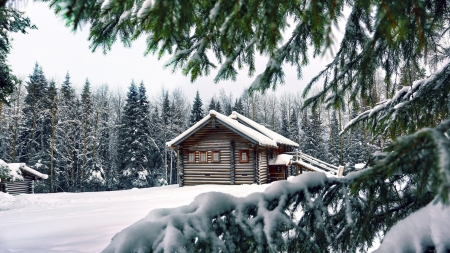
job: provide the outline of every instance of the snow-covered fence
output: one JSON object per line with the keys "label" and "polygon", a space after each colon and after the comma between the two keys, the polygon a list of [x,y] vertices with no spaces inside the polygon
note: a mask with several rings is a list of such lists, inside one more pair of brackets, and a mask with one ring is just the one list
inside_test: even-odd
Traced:
{"label": "snow-covered fence", "polygon": [[305,154],[300,151],[296,151],[292,152],[286,152],[289,154],[294,154],[293,159],[294,159],[292,163],[305,168],[309,170],[320,172],[323,172],[327,174],[331,174],[336,176],[341,177],[343,176],[344,166],[337,166],[327,163],[309,155]]}

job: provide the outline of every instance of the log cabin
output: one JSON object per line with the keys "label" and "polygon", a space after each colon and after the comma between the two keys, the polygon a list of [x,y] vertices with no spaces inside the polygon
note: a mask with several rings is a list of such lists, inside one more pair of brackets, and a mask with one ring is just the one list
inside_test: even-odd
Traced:
{"label": "log cabin", "polygon": [[277,157],[284,152],[291,151],[299,145],[285,137],[259,124],[234,111],[230,116],[226,116],[211,109],[208,115],[171,141],[165,143],[168,147],[175,149],[179,157],[177,167],[180,186],[207,184],[262,184],[278,180],[287,179],[289,162],[281,158],[282,164],[277,164]]}
{"label": "log cabin", "polygon": [[34,189],[35,183],[37,180],[48,179],[48,174],[43,174],[29,167],[24,163],[10,163],[8,164],[1,160],[0,161],[0,168],[3,173],[0,173],[0,191],[6,193],[13,194],[13,195],[25,193],[26,194],[34,194]]}

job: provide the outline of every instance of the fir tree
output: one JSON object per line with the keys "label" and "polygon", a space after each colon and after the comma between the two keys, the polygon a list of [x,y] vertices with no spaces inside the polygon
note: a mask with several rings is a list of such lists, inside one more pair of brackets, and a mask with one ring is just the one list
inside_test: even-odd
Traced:
{"label": "fir tree", "polygon": [[291,115],[289,123],[290,128],[289,131],[289,135],[286,137],[288,137],[293,141],[297,143],[300,143],[299,131],[299,127],[298,118],[295,110],[293,108]]}
{"label": "fir tree", "polygon": [[216,105],[215,106],[215,110],[219,113],[223,113],[222,107],[221,106],[220,101],[217,101]]}
{"label": "fir tree", "polygon": [[192,126],[193,125],[204,117],[203,106],[199,93],[199,91],[197,91],[193,104],[190,116],[189,125],[190,126]]}
{"label": "fir tree", "polygon": [[[12,72],[8,65],[7,60],[7,56],[10,52],[11,48],[11,33],[15,33],[20,32],[24,34],[27,32],[27,29],[36,29],[36,27],[30,23],[29,18],[23,16],[23,13],[11,7],[5,7],[0,3],[0,27],[3,27],[0,31],[0,106],[1,108],[3,103],[9,104],[10,100],[9,95],[14,91],[15,87],[19,81],[17,78],[12,75]],[[1,2],[5,3],[5,1],[0,1]]]}
{"label": "fir tree", "polygon": [[147,145],[147,143],[140,143],[138,138],[141,133],[142,129],[140,129],[141,124],[139,116],[142,116],[140,106],[140,98],[141,96],[133,80],[128,92],[119,134],[120,156],[121,163],[122,163],[120,171],[121,180],[121,187],[124,188],[138,187],[140,188],[149,186],[147,179],[148,173],[146,169],[147,161],[144,155],[142,145]]}
{"label": "fir tree", "polygon": [[83,186],[85,179],[86,170],[88,162],[88,152],[91,153],[92,145],[90,145],[92,141],[92,136],[90,136],[92,123],[91,118],[92,105],[91,96],[90,84],[87,78],[81,94],[82,116],[82,120],[83,136],[82,145],[83,147],[81,163],[81,170],[80,187],[83,192]]}
{"label": "fir tree", "polygon": [[309,155],[321,160],[326,160],[325,147],[323,139],[323,128],[322,123],[319,118],[319,114],[314,110],[310,115],[307,125],[303,128],[304,134],[304,139],[303,137],[304,146],[302,151]]}
{"label": "fir tree", "polygon": [[210,103],[208,107],[208,111],[211,110],[215,110],[216,108],[216,104],[214,98],[215,97],[212,97]]}
{"label": "fir tree", "polygon": [[64,81],[61,86],[60,93],[60,97],[58,107],[58,112],[59,116],[58,118],[60,126],[57,133],[58,166],[61,170],[58,181],[61,182],[61,188],[66,191],[75,191],[79,181],[76,177],[78,161],[78,137],[80,133],[79,105],[80,103],[77,99],[75,91],[71,84],[69,72],[67,73]]}
{"label": "fir tree", "polygon": [[328,145],[328,162],[334,165],[339,165],[340,140],[339,131],[339,123],[336,115],[336,111],[333,110],[331,118],[330,129],[330,137]]}
{"label": "fir tree", "polygon": [[287,114],[286,109],[283,108],[282,110],[281,125],[281,135],[286,136],[284,137],[289,137],[290,134],[289,121],[287,117]]}
{"label": "fir tree", "polygon": [[243,104],[242,103],[242,99],[240,98],[238,99],[236,99],[235,104],[233,108],[233,111],[235,111],[239,113],[239,114],[243,114],[244,112]]}

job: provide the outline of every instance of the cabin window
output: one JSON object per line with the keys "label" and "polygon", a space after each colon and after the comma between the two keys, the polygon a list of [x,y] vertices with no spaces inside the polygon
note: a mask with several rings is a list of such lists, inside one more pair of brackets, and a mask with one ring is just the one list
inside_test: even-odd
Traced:
{"label": "cabin window", "polygon": [[212,162],[220,162],[220,151],[212,151]]}
{"label": "cabin window", "polygon": [[189,152],[188,155],[188,162],[192,163],[195,162],[195,152]]}
{"label": "cabin window", "polygon": [[241,163],[245,163],[249,162],[249,151],[247,150],[241,150],[240,153],[240,161]]}
{"label": "cabin window", "polygon": [[207,161],[207,152],[200,152],[200,162],[202,163],[206,163]]}

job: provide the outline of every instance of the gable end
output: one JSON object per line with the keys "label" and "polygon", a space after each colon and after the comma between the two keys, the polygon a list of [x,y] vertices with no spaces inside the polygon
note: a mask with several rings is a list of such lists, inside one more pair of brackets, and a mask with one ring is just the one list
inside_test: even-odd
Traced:
{"label": "gable end", "polygon": [[182,142],[194,134],[202,128],[206,126],[210,121],[211,123],[211,119],[208,119],[188,134],[187,134],[182,138],[176,142],[171,145],[172,146],[177,146]]}

